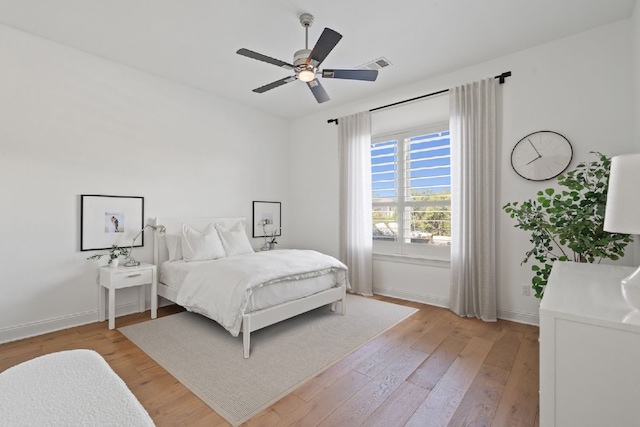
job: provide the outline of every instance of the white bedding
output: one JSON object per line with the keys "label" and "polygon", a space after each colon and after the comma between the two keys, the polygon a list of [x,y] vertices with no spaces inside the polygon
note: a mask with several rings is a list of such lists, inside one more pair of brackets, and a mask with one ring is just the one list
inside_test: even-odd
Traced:
{"label": "white bedding", "polygon": [[[324,274],[318,276],[294,280],[285,280],[255,289],[251,292],[250,297],[244,312],[245,314],[271,307],[323,291],[337,286],[335,274]],[[183,260],[175,260],[173,261],[165,261],[161,268],[160,282],[174,290],[177,294],[182,285],[188,273],[198,265],[209,262],[215,262],[217,260],[197,262],[186,262]]]}
{"label": "white bedding", "polygon": [[160,274],[160,282],[168,286],[177,291],[181,288],[185,278],[190,271],[199,265],[209,262],[215,262],[215,260],[194,262],[187,262],[182,259],[174,260],[166,261],[162,264]]}
{"label": "white bedding", "polygon": [[[334,286],[348,286],[347,270],[346,266],[334,258],[315,251],[305,250],[276,250],[229,257],[209,262],[203,262],[193,266],[185,276],[178,293],[177,303],[191,311],[202,314],[218,322],[234,336],[238,336],[243,316],[246,312],[255,290],[269,288],[280,283],[277,299],[293,300],[307,295],[295,295],[302,292],[295,284],[306,279],[325,277],[321,281],[327,288],[317,290],[312,293]],[[271,296],[275,295],[276,287],[274,287]],[[265,295],[269,295],[269,291],[265,291]]]}

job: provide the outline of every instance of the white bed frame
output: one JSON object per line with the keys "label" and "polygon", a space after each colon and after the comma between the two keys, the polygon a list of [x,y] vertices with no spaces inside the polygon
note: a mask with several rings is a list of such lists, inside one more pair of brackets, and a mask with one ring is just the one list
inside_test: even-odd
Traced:
{"label": "white bed frame", "polygon": [[[250,350],[250,333],[255,331],[322,306],[331,304],[331,310],[335,312],[337,302],[340,301],[342,315],[346,315],[346,286],[332,288],[306,297],[243,315],[241,327],[243,338],[243,350],[244,358],[249,358]],[[199,218],[153,218],[149,222],[154,225],[164,225],[167,233],[181,233],[183,223],[196,230],[202,231],[211,223],[218,223],[230,228],[239,221],[243,221],[246,230],[246,218],[216,218],[203,217]],[[164,236],[156,231],[154,237],[154,263],[157,267],[159,272],[163,262],[169,258]],[[177,300],[177,291],[167,286],[158,279],[157,295],[174,302]]]}

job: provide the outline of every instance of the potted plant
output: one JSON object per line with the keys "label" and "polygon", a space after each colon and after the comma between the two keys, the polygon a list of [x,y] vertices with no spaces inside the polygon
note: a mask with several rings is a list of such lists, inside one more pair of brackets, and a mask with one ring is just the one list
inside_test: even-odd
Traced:
{"label": "potted plant", "polygon": [[608,233],[603,230],[611,158],[600,153],[591,152],[599,158],[595,161],[579,163],[573,170],[558,176],[558,184],[566,189],[557,190],[550,188],[538,192],[535,200],[508,203],[503,207],[504,211],[517,221],[515,227],[530,232],[533,247],[527,251],[521,265],[533,258],[535,260],[531,268],[534,273],[532,280],[532,287],[537,298],[542,298],[553,263],[555,260],[581,262],[598,263],[603,259],[617,260],[624,255],[624,249],[631,240],[631,236],[626,234]]}
{"label": "potted plant", "polygon": [[129,249],[125,247],[120,247],[114,244],[110,249],[108,253],[99,254],[95,254],[87,258],[87,260],[95,260],[100,259],[104,256],[109,256],[109,264],[113,267],[117,267],[119,263],[119,257],[121,256],[125,257],[129,256]]}
{"label": "potted plant", "polygon": [[276,241],[276,234],[280,229],[281,228],[277,228],[273,230],[270,241],[268,242],[269,250],[273,250],[275,249],[275,245],[279,242]]}

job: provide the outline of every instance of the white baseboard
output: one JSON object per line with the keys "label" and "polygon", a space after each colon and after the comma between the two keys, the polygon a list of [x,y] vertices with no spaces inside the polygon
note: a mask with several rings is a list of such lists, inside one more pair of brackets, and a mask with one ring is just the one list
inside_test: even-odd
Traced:
{"label": "white baseboard", "polygon": [[27,338],[68,328],[98,321],[98,310],[95,310],[87,312],[77,313],[70,315],[14,326],[0,329],[0,344]]}
{"label": "white baseboard", "polygon": [[[374,286],[373,292],[378,295],[402,299],[445,308],[449,308],[449,299],[441,296],[436,296],[432,295],[409,292],[393,288],[381,287]],[[539,326],[539,316],[536,314],[511,310],[497,309],[497,316],[499,319],[511,321],[519,323],[528,324]]]}
{"label": "white baseboard", "polygon": [[539,326],[539,315],[530,313],[511,310],[497,309],[497,316],[499,319],[511,321],[519,323],[528,324],[532,325]]}
{"label": "white baseboard", "polygon": [[393,288],[374,286],[372,291],[376,294],[389,297],[397,298],[410,301],[422,303],[445,308],[449,308],[449,299],[441,296],[439,296],[410,292]]}
{"label": "white baseboard", "polygon": [[[0,344],[32,337],[95,322],[99,322],[99,309],[93,310],[30,323],[0,329]],[[116,318],[125,315],[136,313],[139,311],[139,307],[138,302],[134,302],[116,306],[115,312]],[[150,307],[150,300],[147,300],[145,304],[147,311]],[[105,317],[105,325],[108,321],[108,312]],[[162,306],[170,304],[163,303]]]}

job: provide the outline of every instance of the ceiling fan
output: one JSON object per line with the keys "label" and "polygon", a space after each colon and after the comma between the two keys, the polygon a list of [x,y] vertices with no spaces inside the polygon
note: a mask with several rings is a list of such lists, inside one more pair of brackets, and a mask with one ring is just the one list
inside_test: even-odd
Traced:
{"label": "ceiling fan", "polygon": [[300,16],[300,22],[305,29],[305,48],[295,52],[292,64],[243,48],[239,49],[236,53],[243,56],[272,64],[296,72],[292,75],[252,90],[257,93],[262,93],[296,80],[304,81],[310,89],[318,103],[323,103],[330,99],[327,93],[316,76],[320,75],[324,78],[330,78],[372,81],[376,80],[378,71],[366,69],[319,69],[320,65],[341,39],[342,35],[329,28],[325,28],[312,50],[308,49],[308,29],[315,18],[310,14],[305,13]]}

